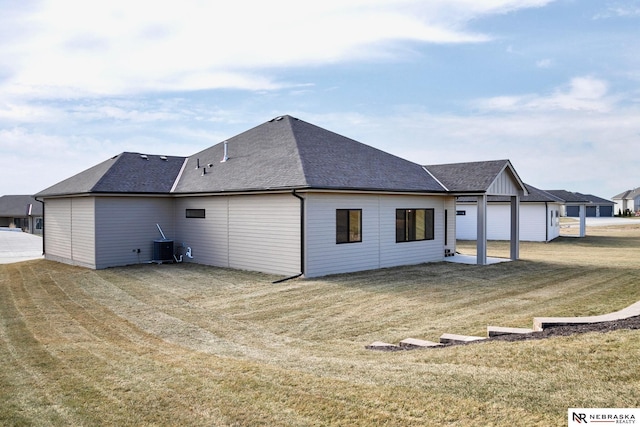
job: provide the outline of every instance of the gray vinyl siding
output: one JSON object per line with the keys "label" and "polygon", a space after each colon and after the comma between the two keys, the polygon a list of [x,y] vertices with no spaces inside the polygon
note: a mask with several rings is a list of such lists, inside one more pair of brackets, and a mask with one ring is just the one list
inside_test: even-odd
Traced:
{"label": "gray vinyl siding", "polygon": [[151,261],[153,256],[153,240],[162,239],[156,224],[159,224],[168,239],[175,239],[173,200],[168,198],[154,197],[97,197],[95,211],[96,224],[100,224],[96,229],[96,268],[103,268]]}
{"label": "gray vinyl siding", "polygon": [[[380,267],[388,267],[438,261],[442,261],[444,257],[444,197],[414,196],[380,196],[381,204],[381,260]],[[415,208],[434,208],[434,240],[396,243],[395,226],[395,215],[398,208],[402,209]]]}
{"label": "gray vinyl siding", "polygon": [[447,214],[447,228],[445,231],[447,234],[445,249],[449,249],[454,253],[456,249],[456,197],[449,197],[444,200],[444,208]]}
{"label": "gray vinyl siding", "polygon": [[[177,232],[185,246],[192,248],[193,259],[185,259],[185,261],[217,266],[287,275],[293,275],[301,272],[300,201],[290,194],[274,194],[270,195],[248,195],[196,197],[176,199],[176,222]],[[185,209],[205,209],[206,218],[185,218]]]}
{"label": "gray vinyl siding", "polygon": [[[305,270],[305,276],[310,277],[380,268],[380,254],[379,229],[380,225],[378,196],[327,194],[309,193],[306,199],[306,246],[307,264]],[[336,209],[362,209],[362,242],[336,244]],[[395,212],[393,217],[395,222]]]}
{"label": "gray vinyl siding", "polygon": [[[175,215],[176,221],[176,233],[179,237],[182,246],[191,248],[193,259],[184,257],[184,261],[223,267],[229,267],[228,220],[229,197],[219,196],[193,197],[176,199]],[[205,218],[186,218],[186,209],[205,209]]]}
{"label": "gray vinyl siding", "polygon": [[95,268],[95,251],[94,247],[95,239],[94,197],[81,197],[79,198],[70,198],[50,199],[46,201],[45,258],[69,264]]}
{"label": "gray vinyl siding", "polygon": [[275,195],[235,196],[229,199],[229,267],[238,269],[255,270],[269,273],[289,275],[300,273],[301,267],[300,228],[300,201],[296,198],[289,194]]}
{"label": "gray vinyl siding", "polygon": [[51,199],[46,201],[45,216],[46,214],[45,241],[45,258],[53,260],[68,263],[72,263],[71,246],[71,198],[65,198],[63,199]]}
{"label": "gray vinyl siding", "polygon": [[[306,217],[307,237],[306,241],[307,263],[304,275],[310,277],[341,273],[443,260],[444,256],[444,198],[424,196],[361,195],[309,193],[307,197],[307,213]],[[395,225],[396,209],[403,208],[434,208],[434,240],[396,243]],[[337,244],[336,239],[336,209],[362,209],[362,242]]]}
{"label": "gray vinyl siding", "polygon": [[95,224],[94,207],[95,199],[92,197],[84,197],[80,198],[70,198],[72,211],[71,218],[71,245],[72,259],[74,264],[88,267],[95,268]]}

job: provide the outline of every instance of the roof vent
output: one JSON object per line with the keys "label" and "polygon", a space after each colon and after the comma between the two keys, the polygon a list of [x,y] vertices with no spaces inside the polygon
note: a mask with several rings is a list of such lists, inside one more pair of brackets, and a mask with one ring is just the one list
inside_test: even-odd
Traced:
{"label": "roof vent", "polygon": [[207,174],[206,170],[206,166],[205,168],[203,168],[201,176],[205,176]]}
{"label": "roof vent", "polygon": [[228,142],[226,141],[224,141],[224,150],[223,157],[221,161],[221,162],[225,162],[229,160],[228,155]]}
{"label": "roof vent", "polygon": [[161,160],[166,161],[168,160],[167,156],[160,156],[160,158]]}
{"label": "roof vent", "polygon": [[197,157],[196,162],[196,169],[199,169],[200,167],[199,157],[198,159]]}
{"label": "roof vent", "polygon": [[144,154],[140,154],[140,157],[145,160],[148,160],[148,156]]}

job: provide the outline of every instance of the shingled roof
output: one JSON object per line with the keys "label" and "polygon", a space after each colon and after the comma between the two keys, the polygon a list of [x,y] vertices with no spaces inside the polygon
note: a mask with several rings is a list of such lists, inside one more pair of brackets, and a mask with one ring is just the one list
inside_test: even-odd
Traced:
{"label": "shingled roof", "polygon": [[116,156],[50,187],[38,193],[36,197],[56,196],[61,195],[97,193],[169,193],[184,163],[185,157],[163,156],[124,152]]}
{"label": "shingled roof", "polygon": [[227,140],[228,160],[221,162],[224,155],[224,143],[220,143],[190,157],[175,189],[175,193],[190,193],[290,189],[329,189],[428,192],[444,192],[445,190],[422,166],[306,122],[287,115],[276,118]]}
{"label": "shingled roof", "polygon": [[613,200],[624,199],[631,200],[636,198],[636,197],[640,196],[640,187],[639,187],[632,190],[627,190],[619,194],[612,197]]}
{"label": "shingled roof", "polygon": [[[520,203],[539,203],[543,202],[552,203],[564,203],[564,200],[546,191],[537,188],[529,184],[525,184],[529,194],[520,196]],[[487,202],[509,202],[511,197],[504,196],[487,196]],[[459,196],[456,201],[463,203],[476,203],[478,198],[470,196]]]}
{"label": "shingled roof", "polygon": [[424,166],[431,172],[435,178],[445,186],[450,192],[472,192],[483,193],[487,191],[495,181],[499,174],[508,169],[514,174],[516,179],[519,180],[509,160],[495,160],[491,161],[487,161],[456,163]]}
{"label": "shingled roof", "polygon": [[42,216],[42,204],[38,202],[31,195],[7,195],[0,197],[0,217],[25,217],[29,215],[34,216]]}
{"label": "shingled roof", "polygon": [[590,203],[590,200],[584,195],[576,192],[572,192],[564,190],[547,190],[547,192],[552,194],[557,197],[561,198],[566,203]]}
{"label": "shingled roof", "polygon": [[[510,173],[516,181],[521,182],[509,161],[505,160],[423,166],[401,158],[285,114],[273,119],[189,157],[162,156],[125,152],[46,189],[35,195],[39,197],[101,193],[158,194],[192,194],[303,189],[437,193],[485,193],[501,172]],[[223,160],[226,146],[227,158]]]}

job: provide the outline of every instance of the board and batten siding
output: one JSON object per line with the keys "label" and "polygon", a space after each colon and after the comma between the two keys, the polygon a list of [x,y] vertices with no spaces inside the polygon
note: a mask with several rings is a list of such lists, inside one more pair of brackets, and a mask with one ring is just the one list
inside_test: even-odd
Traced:
{"label": "board and batten siding", "polygon": [[134,264],[151,261],[153,257],[153,241],[162,238],[156,224],[159,224],[167,238],[173,240],[175,236],[173,200],[169,198],[157,197],[97,197],[95,203],[96,237],[96,268],[100,269],[115,266]]}
{"label": "board and batten siding", "polygon": [[69,264],[95,268],[95,252],[94,248],[95,238],[94,197],[82,197],[80,198],[63,198],[46,200],[46,218],[47,224],[45,228],[45,257],[51,260]]}
{"label": "board and batten siding", "polygon": [[[520,203],[519,231],[520,241],[549,241],[559,236],[559,222],[555,212],[559,212],[560,206],[555,204],[533,203]],[[510,203],[489,203],[487,207],[487,240],[510,240]],[[456,233],[458,240],[475,240],[477,235],[477,204],[457,204],[457,211],[464,211],[466,215],[458,215],[456,223],[457,228]]]}
{"label": "board and batten siding", "polygon": [[[444,197],[428,196],[365,195],[318,193],[307,193],[306,198],[306,261],[305,276],[310,277],[429,262],[444,260]],[[396,243],[396,209],[410,209],[413,208],[434,208],[434,240]],[[336,244],[336,209],[362,209],[362,242]]]}
{"label": "board and batten siding", "polygon": [[[216,266],[286,275],[294,275],[301,272],[301,231],[300,200],[290,194],[279,194],[219,196],[179,198],[176,202],[176,225],[178,236],[185,246],[192,248],[193,259],[184,259],[187,261]],[[186,209],[205,209],[205,218],[186,218]]]}

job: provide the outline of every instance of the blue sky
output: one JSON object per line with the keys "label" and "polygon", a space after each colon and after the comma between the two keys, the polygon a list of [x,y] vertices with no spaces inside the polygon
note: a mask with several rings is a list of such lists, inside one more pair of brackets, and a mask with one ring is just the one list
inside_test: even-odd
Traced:
{"label": "blue sky", "polygon": [[177,2],[142,0],[91,2],[79,0],[16,1],[0,0],[0,194],[32,194],[123,151],[188,156],[279,115],[288,114],[423,165],[509,158],[524,181],[541,189],[566,189],[607,198],[640,185],[638,162],[640,151],[640,0],[325,0],[321,2],[236,0],[232,2],[189,0]]}

